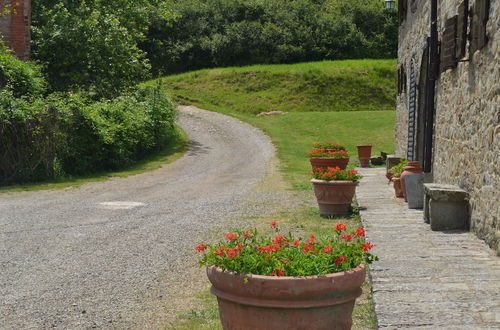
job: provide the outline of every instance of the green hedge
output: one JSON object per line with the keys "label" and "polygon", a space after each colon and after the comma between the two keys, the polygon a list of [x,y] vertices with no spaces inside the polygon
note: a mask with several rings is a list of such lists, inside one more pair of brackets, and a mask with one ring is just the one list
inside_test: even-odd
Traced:
{"label": "green hedge", "polygon": [[84,174],[102,170],[113,170],[121,168],[165,145],[172,136],[176,114],[175,107],[159,86],[140,88],[134,92],[109,101],[93,102],[79,94],[53,94],[45,99],[40,98],[29,100],[25,98],[16,98],[11,91],[4,90],[0,91],[0,185],[38,181],[66,175]]}
{"label": "green hedge", "polygon": [[14,96],[18,97],[23,96],[35,96],[43,94],[45,92],[47,85],[39,67],[33,63],[29,62],[24,62],[14,57],[11,53],[0,41],[0,89],[12,92]]}

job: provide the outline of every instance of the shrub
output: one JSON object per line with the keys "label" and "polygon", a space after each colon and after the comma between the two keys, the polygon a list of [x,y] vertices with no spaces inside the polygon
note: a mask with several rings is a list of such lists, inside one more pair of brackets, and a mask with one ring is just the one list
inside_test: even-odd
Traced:
{"label": "shrub", "polygon": [[113,100],[94,102],[81,94],[53,94],[45,99],[37,98],[29,101],[24,98],[15,98],[10,91],[1,91],[0,108],[0,184],[5,184],[36,181],[53,178],[64,175],[84,174],[102,170],[112,170],[121,168],[165,145],[174,132],[174,121],[176,117],[175,107],[159,86],[142,88]]}
{"label": "shrub", "polygon": [[37,96],[43,94],[46,90],[46,82],[39,67],[33,63],[22,61],[13,56],[11,52],[0,42],[0,89],[6,90],[12,92],[13,96],[17,97],[24,96]]}

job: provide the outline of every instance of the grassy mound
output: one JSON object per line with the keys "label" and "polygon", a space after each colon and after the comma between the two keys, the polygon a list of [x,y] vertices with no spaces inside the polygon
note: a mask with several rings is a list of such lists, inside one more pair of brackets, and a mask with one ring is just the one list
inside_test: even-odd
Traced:
{"label": "grassy mound", "polygon": [[[166,77],[163,82],[169,94],[181,104],[191,104],[205,109],[228,114],[247,122],[261,129],[270,136],[277,148],[282,167],[282,172],[295,189],[304,190],[311,189],[309,178],[310,164],[305,154],[310,151],[314,142],[336,141],[345,144],[350,154],[350,167],[358,166],[356,145],[369,144],[373,145],[372,154],[376,155],[381,151],[390,153],[394,152],[395,96],[397,77],[395,60],[349,60],[330,62],[317,62],[286,65],[272,65],[204,70]],[[257,113],[279,110],[289,113],[273,116],[256,116]]]}
{"label": "grassy mound", "polygon": [[256,114],[269,111],[304,112],[361,111],[374,111],[393,110],[395,106],[397,77],[395,60],[346,60],[303,63],[287,65],[263,65],[202,70],[164,78],[164,83],[171,96],[180,103],[193,103],[202,104],[207,103],[242,114]]}

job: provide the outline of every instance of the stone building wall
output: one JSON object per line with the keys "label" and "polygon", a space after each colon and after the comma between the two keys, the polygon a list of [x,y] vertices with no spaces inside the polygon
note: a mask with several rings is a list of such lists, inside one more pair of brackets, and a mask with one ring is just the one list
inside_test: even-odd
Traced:
{"label": "stone building wall", "polygon": [[31,25],[31,0],[0,0],[0,10],[7,7],[11,13],[0,15],[0,34],[9,46],[13,49],[16,56],[21,59],[26,60],[30,58],[31,49],[30,45],[31,41],[31,35],[30,31]]}
{"label": "stone building wall", "polygon": [[[471,196],[471,228],[495,250],[500,254],[500,71],[500,1],[490,0],[489,18],[486,29],[489,40],[483,48],[470,55],[468,43],[465,59],[470,61],[459,62],[457,67],[441,73],[436,84],[436,103],[432,176],[435,182],[457,185],[469,192]],[[400,61],[406,60],[414,54],[420,55],[422,41],[430,32],[430,1],[426,1],[420,12],[413,15],[409,9],[407,22],[400,29],[400,46],[399,51]],[[397,138],[397,152],[401,155],[406,155],[408,109],[407,94],[402,94],[398,97],[397,124],[396,134]],[[440,0],[438,4],[438,21],[439,37],[441,37],[445,20],[456,14],[461,0]],[[476,0],[471,0],[469,6],[474,4]]]}

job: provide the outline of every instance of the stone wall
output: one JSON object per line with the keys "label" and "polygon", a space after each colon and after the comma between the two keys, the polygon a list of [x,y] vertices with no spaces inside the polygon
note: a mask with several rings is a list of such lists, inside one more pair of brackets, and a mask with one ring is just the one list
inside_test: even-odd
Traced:
{"label": "stone wall", "polygon": [[[489,40],[485,47],[470,55],[468,46],[465,62],[459,62],[457,68],[448,70],[440,74],[436,87],[436,107],[432,174],[435,182],[458,185],[469,192],[471,196],[471,228],[495,250],[500,254],[500,70],[500,48],[499,44],[500,34],[500,2],[492,0],[489,13],[489,18],[486,28]],[[416,63],[420,65],[419,57],[426,37],[430,32],[430,1],[426,1],[414,14],[408,9],[407,21],[400,28],[399,61],[406,61],[415,55],[417,59]],[[406,154],[407,137],[408,97],[407,93],[398,97],[397,119],[398,123],[396,131],[397,143],[396,150],[401,156]],[[438,20],[439,36],[441,37],[444,23],[446,19],[456,14],[461,0],[440,0],[438,4]],[[476,0],[470,0],[471,7]]]}
{"label": "stone wall", "polygon": [[31,26],[31,0],[0,0],[0,10],[7,7],[10,12],[6,15],[0,15],[0,34],[9,46],[13,49],[16,56],[21,59],[26,60],[30,59],[31,46],[30,48],[31,38],[30,28]]}

